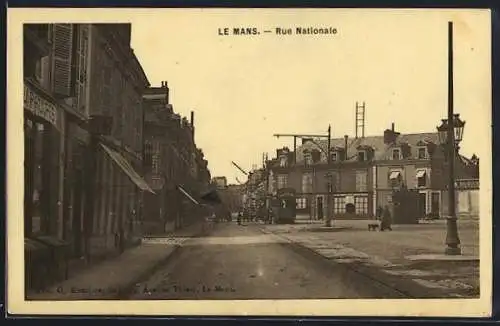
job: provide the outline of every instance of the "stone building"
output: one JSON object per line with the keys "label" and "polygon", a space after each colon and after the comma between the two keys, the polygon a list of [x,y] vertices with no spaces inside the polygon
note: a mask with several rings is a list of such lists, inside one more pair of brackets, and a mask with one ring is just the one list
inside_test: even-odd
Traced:
{"label": "stone building", "polygon": [[[447,165],[443,149],[439,142],[438,133],[401,134],[395,130],[392,123],[392,128],[385,130],[382,136],[371,136],[356,138],[345,137],[331,140],[330,155],[331,162],[327,165],[327,140],[304,139],[302,145],[298,147],[295,153],[286,148],[278,149],[276,157],[270,163],[270,179],[268,192],[272,193],[281,188],[294,188],[297,194],[296,205],[298,214],[306,214],[316,218],[326,217],[328,208],[336,218],[346,217],[371,218],[376,214],[377,207],[391,204],[393,191],[404,187],[417,191],[419,195],[419,215],[423,217],[427,215],[442,216],[447,215],[446,177]],[[457,178],[467,178],[471,171],[466,166],[464,157],[457,153],[455,166]],[[330,194],[328,187],[331,183]]]}
{"label": "stone building", "polygon": [[47,258],[57,244],[71,243],[61,240],[71,240],[65,227],[70,219],[65,210],[68,205],[68,194],[71,184],[67,182],[67,170],[71,155],[70,144],[80,140],[87,127],[87,116],[81,111],[65,102],[66,98],[71,95],[69,82],[61,81],[59,57],[70,52],[67,47],[61,47],[60,38],[65,35],[65,26],[41,24],[25,24],[23,32],[24,54],[23,72],[24,76],[23,104],[24,108],[24,225],[25,247],[25,268],[26,290],[43,287],[44,283],[59,279],[65,274],[59,270],[54,273],[55,262]]}
{"label": "stone building", "polygon": [[137,243],[141,239],[140,221],[142,214],[141,198],[143,192],[153,192],[142,176],[142,162],[143,144],[142,140],[143,124],[142,95],[149,83],[141,66],[130,45],[131,24],[93,24],[91,25],[73,25],[73,33],[75,37],[74,62],[80,63],[75,70],[75,96],[73,100],[76,106],[89,116],[91,124],[88,137],[89,158],[94,158],[88,165],[87,170],[93,172],[95,182],[88,186],[91,196],[85,203],[88,211],[83,217],[85,238],[90,240],[86,250],[93,255],[105,254],[110,251],[118,250],[122,251],[129,244]]}
{"label": "stone building", "polygon": [[[44,51],[31,52],[27,36],[26,56],[37,53],[37,59],[26,61],[27,73],[35,76],[33,85],[52,97],[56,107],[66,108],[59,111],[44,103],[43,114],[51,117],[53,122],[46,125],[56,124],[61,132],[57,133],[49,128],[36,126],[37,133],[28,130],[27,135],[33,135],[34,141],[28,141],[28,151],[35,148],[28,161],[45,161],[50,173],[35,173],[33,185],[50,185],[50,189],[39,190],[28,187],[26,198],[43,198],[44,205],[35,204],[31,206],[44,209],[43,217],[37,220],[28,218],[27,228],[49,228],[51,233],[70,243],[73,257],[93,257],[107,254],[112,251],[122,251],[128,244],[136,242],[140,237],[139,219],[141,215],[139,205],[142,191],[153,191],[141,177],[142,157],[142,93],[149,83],[130,45],[130,24],[45,24],[32,27],[41,40],[35,48],[45,42]],[[27,85],[25,92],[25,106],[33,108],[33,103],[42,103],[32,99],[32,87]],[[27,171],[28,180],[34,171]],[[25,33],[31,34],[29,25]],[[50,136],[50,141],[40,140]],[[26,124],[31,124],[28,117]],[[45,179],[39,182],[36,178]]]}
{"label": "stone building", "polygon": [[194,139],[194,112],[191,113],[191,122],[175,113],[169,101],[169,88],[166,81],[159,87],[149,87],[143,96],[145,112],[145,132],[144,136],[145,156],[145,175],[148,182],[153,188],[156,194],[146,194],[145,199],[145,225],[147,233],[169,231],[191,222],[200,214],[197,197],[209,185],[210,175],[207,162],[201,149],[197,148]]}

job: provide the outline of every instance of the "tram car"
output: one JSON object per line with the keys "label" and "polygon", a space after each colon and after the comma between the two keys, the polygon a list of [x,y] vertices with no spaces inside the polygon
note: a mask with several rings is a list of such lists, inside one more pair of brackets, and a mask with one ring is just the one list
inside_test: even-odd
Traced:
{"label": "tram car", "polygon": [[274,222],[277,224],[291,224],[295,223],[296,217],[296,194],[294,188],[284,188],[279,190],[273,202],[272,209],[273,210]]}

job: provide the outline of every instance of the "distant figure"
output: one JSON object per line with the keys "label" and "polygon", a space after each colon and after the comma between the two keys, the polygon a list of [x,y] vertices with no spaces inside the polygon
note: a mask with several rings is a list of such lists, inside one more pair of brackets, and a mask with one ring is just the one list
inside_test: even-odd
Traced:
{"label": "distant figure", "polygon": [[240,225],[241,225],[242,214],[241,210],[238,214],[237,219],[237,224]]}
{"label": "distant figure", "polygon": [[384,208],[383,210],[381,223],[380,227],[380,231],[388,230],[392,231],[391,225],[392,223],[392,218],[391,213],[387,204]]}
{"label": "distant figure", "polygon": [[380,206],[378,206],[377,209],[376,214],[376,218],[377,220],[381,220],[383,215],[384,209]]}

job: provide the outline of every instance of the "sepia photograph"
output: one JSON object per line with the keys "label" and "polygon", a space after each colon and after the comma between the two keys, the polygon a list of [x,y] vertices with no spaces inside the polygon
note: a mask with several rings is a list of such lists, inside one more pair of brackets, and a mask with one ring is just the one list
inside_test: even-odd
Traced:
{"label": "sepia photograph", "polygon": [[14,314],[203,315],[489,316],[492,301],[491,22],[490,10],[384,9],[16,9],[8,9],[7,195],[8,199],[8,311]]}

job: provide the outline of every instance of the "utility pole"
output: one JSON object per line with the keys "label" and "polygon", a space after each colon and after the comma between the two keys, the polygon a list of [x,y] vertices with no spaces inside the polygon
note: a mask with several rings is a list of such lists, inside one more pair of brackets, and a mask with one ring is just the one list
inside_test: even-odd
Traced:
{"label": "utility pole", "polygon": [[[331,227],[332,214],[331,210],[332,190],[332,176],[329,170],[328,170],[327,175],[328,180],[327,183],[328,187],[327,188],[327,218],[326,225],[327,227]],[[331,125],[329,125],[328,130],[328,140],[327,159],[328,169],[329,169],[330,168],[331,158]]]}
{"label": "utility pole", "polygon": [[265,170],[266,186],[265,193],[266,199],[265,197],[266,217],[266,222],[270,224],[270,204],[271,198],[269,190],[269,185],[270,179],[269,181],[270,173],[270,168],[268,159],[268,155],[266,152],[265,157]]}

